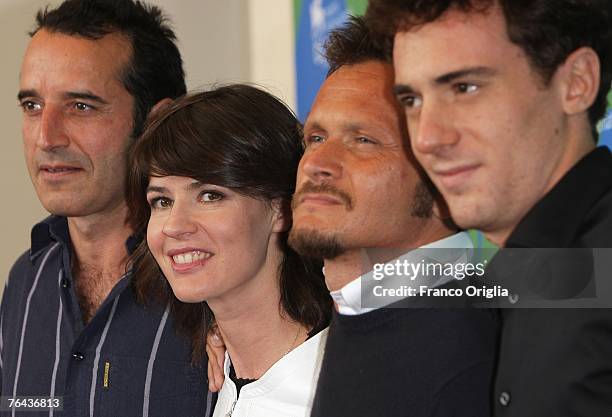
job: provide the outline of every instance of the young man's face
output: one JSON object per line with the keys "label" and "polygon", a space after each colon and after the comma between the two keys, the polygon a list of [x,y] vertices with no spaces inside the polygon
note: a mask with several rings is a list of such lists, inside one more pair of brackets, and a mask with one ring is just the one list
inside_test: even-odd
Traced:
{"label": "young man's face", "polygon": [[452,10],[439,19],[410,31],[396,33],[393,55],[396,72],[396,93],[404,107],[413,148],[415,154],[447,201],[454,219],[461,227],[482,229],[495,243],[501,244],[526,213],[559,179],[567,152],[567,119],[561,106],[561,86],[556,74],[547,87],[531,67],[524,52],[509,41],[503,16],[499,7],[494,6],[486,14],[474,13],[466,14]]}
{"label": "young man's face", "polygon": [[[426,225],[432,204],[431,195],[425,190],[409,144],[401,111],[392,94],[393,72],[391,65],[377,60],[341,67],[326,80],[319,91],[304,127],[304,137],[306,148],[298,169],[296,193],[293,202],[293,225],[290,242],[305,254],[304,247],[321,247],[334,242],[344,250],[379,247],[399,248],[414,240],[413,232]],[[329,259],[334,256],[324,249],[321,257]]]}
{"label": "young man's face", "polygon": [[107,213],[123,206],[126,151],[133,126],[133,98],[122,85],[120,78],[122,70],[130,59],[131,49],[129,41],[116,34],[109,34],[98,40],[91,40],[43,30],[34,35],[28,47],[21,67],[19,100],[23,110],[23,122],[22,129],[26,162],[34,187],[43,206],[53,214],[75,217]]}

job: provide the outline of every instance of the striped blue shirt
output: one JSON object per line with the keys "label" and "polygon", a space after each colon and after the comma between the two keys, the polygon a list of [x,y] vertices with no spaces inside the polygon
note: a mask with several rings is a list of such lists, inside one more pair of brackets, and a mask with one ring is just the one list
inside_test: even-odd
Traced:
{"label": "striped blue shirt", "polygon": [[66,218],[52,216],[33,227],[31,249],[20,257],[11,270],[3,296],[0,317],[0,359],[1,395],[14,398],[27,396],[44,397],[63,397],[63,411],[51,409],[37,412],[25,411],[21,408],[0,412],[0,416],[89,416],[129,417],[210,416],[212,396],[207,389],[206,366],[191,366],[189,341],[176,333],[172,318],[164,307],[144,306],[137,303],[129,272],[121,278],[88,324],[84,326],[70,268],[72,253]]}

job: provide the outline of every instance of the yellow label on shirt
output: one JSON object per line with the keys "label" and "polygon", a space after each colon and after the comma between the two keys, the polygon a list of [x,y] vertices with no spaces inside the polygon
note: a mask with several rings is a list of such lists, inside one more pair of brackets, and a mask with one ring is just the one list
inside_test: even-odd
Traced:
{"label": "yellow label on shirt", "polygon": [[105,362],[104,371],[103,386],[104,388],[108,388],[109,386],[109,376],[110,364],[109,362]]}

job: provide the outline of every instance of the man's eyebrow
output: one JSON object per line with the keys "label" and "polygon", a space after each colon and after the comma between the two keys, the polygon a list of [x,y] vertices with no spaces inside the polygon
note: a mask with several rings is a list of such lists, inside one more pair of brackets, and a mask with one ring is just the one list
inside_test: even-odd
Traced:
{"label": "man's eyebrow", "polygon": [[394,93],[396,96],[404,94],[414,94],[415,90],[409,85],[401,84],[396,84],[393,88]]}
{"label": "man's eyebrow", "polygon": [[69,99],[82,99],[97,102],[101,104],[108,104],[108,102],[101,97],[88,90],[83,91],[70,91],[63,94],[64,98]]}
{"label": "man's eyebrow", "polygon": [[[63,94],[64,99],[80,99],[92,101],[102,104],[108,104],[108,102],[101,97],[88,90],[82,91],[70,91]],[[40,94],[35,90],[31,89],[21,90],[18,92],[17,99],[20,101],[27,97],[39,98]]]}
{"label": "man's eyebrow", "polygon": [[497,71],[489,67],[478,66],[480,67],[473,67],[465,68],[450,72],[435,78],[434,83],[437,84],[447,84],[459,78],[470,76],[479,76],[490,77],[496,74]]}
{"label": "man's eyebrow", "polygon": [[342,126],[345,131],[353,133],[358,132],[364,130],[364,125],[352,121],[348,121],[342,124]]}
{"label": "man's eyebrow", "polygon": [[38,91],[29,89],[27,90],[20,90],[18,93],[17,97],[18,101],[22,101],[24,98],[29,97],[39,97]]}
{"label": "man's eyebrow", "polygon": [[[340,125],[342,129],[343,130],[349,132],[357,132],[363,129],[363,125],[355,122],[353,121],[345,121]],[[327,130],[318,122],[314,122],[308,125],[308,130],[316,130],[323,131]]]}
{"label": "man's eyebrow", "polygon": [[308,129],[311,130],[324,130],[323,126],[319,123],[317,122],[306,122],[304,126],[304,130]]}
{"label": "man's eyebrow", "polygon": [[[436,85],[441,85],[450,83],[459,78],[470,76],[490,77],[496,74],[497,71],[489,67],[478,66],[480,67],[474,67],[464,68],[444,74],[435,78],[433,83]],[[404,94],[416,94],[415,89],[408,84],[396,84],[393,89],[396,96]]]}

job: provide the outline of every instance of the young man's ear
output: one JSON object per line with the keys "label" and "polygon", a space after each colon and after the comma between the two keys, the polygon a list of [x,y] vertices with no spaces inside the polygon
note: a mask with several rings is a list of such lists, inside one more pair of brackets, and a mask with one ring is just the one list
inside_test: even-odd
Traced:
{"label": "young man's ear", "polygon": [[586,47],[581,47],[570,54],[558,70],[558,76],[560,76],[562,100],[562,105],[565,112],[569,115],[577,114],[585,112],[592,106],[597,96],[600,86],[600,63],[598,55],[592,48]]}
{"label": "young man's ear", "polygon": [[290,228],[292,223],[292,219],[290,203],[284,199],[279,198],[272,200],[271,205],[273,213],[272,214],[273,218],[272,231],[280,233],[287,232]]}

